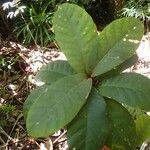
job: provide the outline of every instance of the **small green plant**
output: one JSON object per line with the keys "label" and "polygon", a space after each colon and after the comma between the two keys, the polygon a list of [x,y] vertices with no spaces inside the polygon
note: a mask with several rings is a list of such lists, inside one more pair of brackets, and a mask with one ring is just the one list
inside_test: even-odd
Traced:
{"label": "small green plant", "polygon": [[44,85],[33,90],[27,99],[24,105],[24,113],[26,120],[27,132],[34,137],[45,137],[50,135],[62,128],[67,127],[67,137],[70,150],[74,149],[79,150],[100,150],[105,146],[109,147],[112,150],[132,150],[146,139],[150,137],[150,130],[146,130],[150,128],[150,117],[143,113],[134,119],[126,108],[131,107],[141,109],[145,112],[150,110],[150,81],[147,77],[134,73],[120,73],[126,68],[132,65],[135,52],[143,35],[143,26],[141,22],[134,18],[124,18],[116,20],[106,27],[102,32],[98,32],[92,18],[81,8],[73,4],[62,4],[58,9],[54,15],[53,22],[54,26],[53,26],[56,39],[60,47],[66,56],[68,61],[55,61],[42,68],[38,73],[36,78],[46,83]]}
{"label": "small green plant", "polygon": [[126,3],[125,7],[123,8],[123,12],[121,13],[125,16],[128,16],[138,18],[144,21],[146,21],[144,20],[150,21],[150,2],[149,4],[148,0],[128,0]]}
{"label": "small green plant", "polygon": [[[8,2],[3,4],[3,9],[9,9],[9,13],[8,13],[7,17],[12,19],[13,18],[15,17],[15,24],[14,22],[15,29],[15,33],[19,41],[26,45],[34,44],[42,46],[46,46],[51,42],[54,40],[54,34],[52,30],[52,19],[54,11],[56,10],[58,5],[63,3],[67,1],[65,0],[58,0],[60,1],[55,0],[31,1],[25,1],[23,0],[19,2]],[[77,0],[70,0],[67,2],[74,3],[83,6],[88,4],[90,0],[83,0],[85,1]]]}
{"label": "small green plant", "polygon": [[11,117],[15,109],[15,107],[11,105],[0,105],[0,115],[1,113],[0,118],[0,127],[1,127],[5,126]]}
{"label": "small green plant", "polygon": [[51,8],[53,10],[49,11],[51,3],[49,2],[38,2],[34,3],[29,6],[28,5],[24,14],[21,14],[21,15],[20,19],[18,16],[18,21],[16,24],[16,29],[15,31],[17,35],[18,39],[22,39],[23,43],[27,45],[34,43],[43,46],[45,46],[50,42],[54,40],[54,35],[52,31],[52,22],[51,22],[54,10]]}

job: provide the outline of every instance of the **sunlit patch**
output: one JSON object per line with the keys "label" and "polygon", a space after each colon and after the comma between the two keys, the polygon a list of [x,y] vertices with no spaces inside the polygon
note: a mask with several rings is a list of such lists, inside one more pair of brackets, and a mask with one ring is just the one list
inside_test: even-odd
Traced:
{"label": "sunlit patch", "polygon": [[36,122],[36,125],[39,125],[39,122]]}
{"label": "sunlit patch", "polygon": [[125,38],[123,38],[123,41],[127,41],[127,39]]}
{"label": "sunlit patch", "polygon": [[146,112],[148,113],[146,114],[150,116],[150,112]]}
{"label": "sunlit patch", "polygon": [[[123,41],[127,41],[137,44],[141,42],[138,40],[131,39],[123,38]],[[126,37],[128,36],[127,34]]]}
{"label": "sunlit patch", "polygon": [[137,27],[133,27],[134,31]]}
{"label": "sunlit patch", "polygon": [[5,104],[5,100],[2,98],[0,98],[0,105],[1,107],[4,102]]}
{"label": "sunlit patch", "polygon": [[128,41],[136,44],[140,43],[140,41],[138,40],[128,39]]}
{"label": "sunlit patch", "polygon": [[35,85],[40,86],[42,86],[46,83],[38,80],[36,80],[35,83]]}

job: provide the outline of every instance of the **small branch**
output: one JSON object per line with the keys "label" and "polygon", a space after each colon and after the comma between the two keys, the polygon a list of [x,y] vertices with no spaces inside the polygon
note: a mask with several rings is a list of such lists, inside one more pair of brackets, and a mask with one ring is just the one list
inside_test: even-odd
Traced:
{"label": "small branch", "polygon": [[54,144],[68,132],[66,131],[65,131],[52,143]]}

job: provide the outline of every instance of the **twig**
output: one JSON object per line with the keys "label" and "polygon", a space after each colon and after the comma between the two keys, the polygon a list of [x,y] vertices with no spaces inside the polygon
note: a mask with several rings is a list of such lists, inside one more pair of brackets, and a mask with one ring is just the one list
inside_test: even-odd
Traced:
{"label": "twig", "polygon": [[23,117],[23,116],[22,112],[17,118],[17,119],[14,124],[10,133],[10,137],[12,133],[17,123],[18,123],[19,119]]}
{"label": "twig", "polygon": [[13,140],[12,139],[2,128],[1,126],[0,128],[0,133],[4,134],[9,140]]}
{"label": "twig", "polygon": [[16,143],[23,140],[24,138],[24,137],[19,140],[8,143],[9,142],[5,143],[5,145],[0,146],[0,148],[3,148]]}
{"label": "twig", "polygon": [[66,131],[65,131],[52,143],[54,144],[62,137],[68,132]]}
{"label": "twig", "polygon": [[5,142],[0,136],[0,140],[4,145],[5,143]]}

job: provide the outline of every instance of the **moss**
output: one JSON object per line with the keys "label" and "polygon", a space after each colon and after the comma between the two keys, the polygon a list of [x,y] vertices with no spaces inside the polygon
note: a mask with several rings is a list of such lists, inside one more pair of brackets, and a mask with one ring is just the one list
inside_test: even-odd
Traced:
{"label": "moss", "polygon": [[1,113],[0,118],[0,126],[2,126],[2,127],[6,125],[7,123],[7,122],[13,113],[15,109],[15,107],[14,106],[5,104],[6,105],[1,105],[0,108],[0,115]]}

